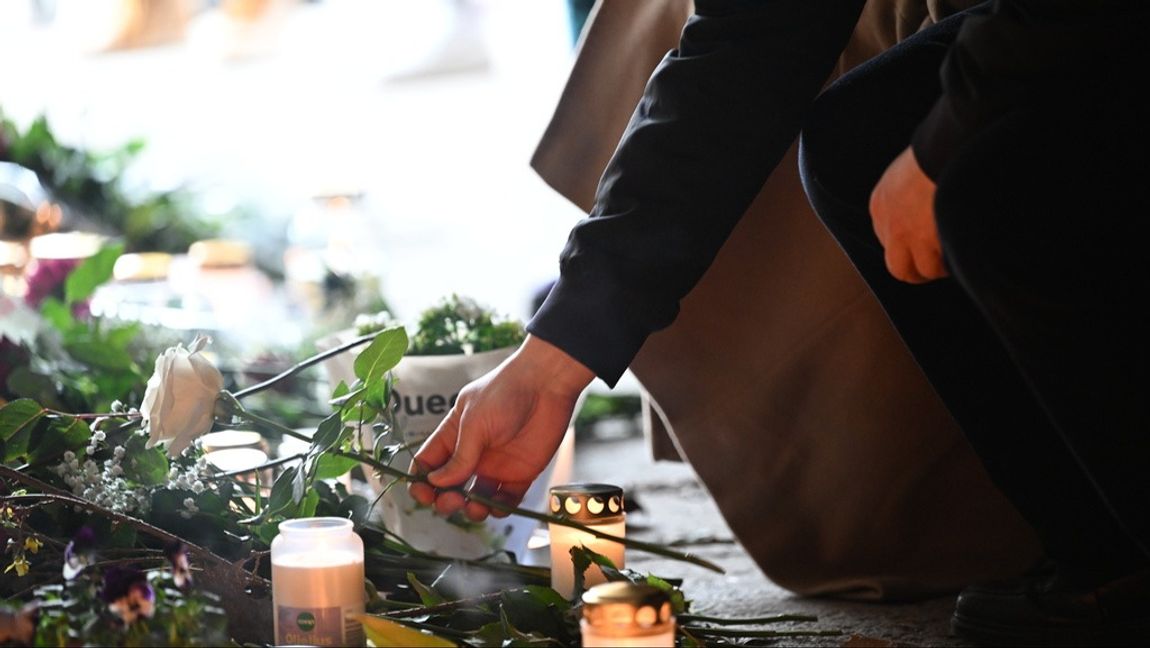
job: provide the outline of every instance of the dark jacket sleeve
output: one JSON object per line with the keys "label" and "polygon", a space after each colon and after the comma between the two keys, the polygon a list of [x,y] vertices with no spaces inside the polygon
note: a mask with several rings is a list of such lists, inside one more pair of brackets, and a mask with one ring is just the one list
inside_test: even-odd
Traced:
{"label": "dark jacket sleeve", "polygon": [[740,218],[797,135],[804,113],[831,73],[860,13],[863,0],[696,0],[696,13],[686,24],[679,46],[658,65],[601,181],[592,213],[574,228],[560,258],[561,277],[528,327],[531,333],[558,346],[614,386],[649,334],[672,323],[678,312],[679,302],[701,277]]}
{"label": "dark jacket sleeve", "polygon": [[996,0],[990,13],[967,17],[941,68],[943,94],[916,131],[911,145],[922,170],[935,181],[962,144],[1017,106],[1027,102],[1058,101],[1060,94],[1077,98],[1091,91],[1090,81],[1107,70],[1106,59],[1128,58],[1130,52],[1144,50],[1146,0]]}

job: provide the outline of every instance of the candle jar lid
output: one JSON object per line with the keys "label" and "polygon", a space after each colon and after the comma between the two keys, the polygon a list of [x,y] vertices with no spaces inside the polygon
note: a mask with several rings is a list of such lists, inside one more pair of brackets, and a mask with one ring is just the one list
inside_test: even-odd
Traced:
{"label": "candle jar lid", "polygon": [[672,609],[670,597],[664,590],[651,585],[622,582],[610,582],[591,587],[582,595],[583,609],[583,621],[601,634],[612,636],[633,636],[665,632],[672,620]]}
{"label": "candle jar lid", "polygon": [[564,517],[575,521],[596,523],[613,521],[624,516],[624,497],[622,488],[614,485],[595,483],[574,483],[550,488],[550,510],[552,514]]}

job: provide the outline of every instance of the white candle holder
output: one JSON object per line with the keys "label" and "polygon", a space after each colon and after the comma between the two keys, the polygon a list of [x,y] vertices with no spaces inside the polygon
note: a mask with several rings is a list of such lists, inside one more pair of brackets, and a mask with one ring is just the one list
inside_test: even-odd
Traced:
{"label": "white candle holder", "polygon": [[271,543],[272,583],[276,645],[361,646],[365,643],[362,624],[354,618],[365,610],[364,569],[364,547],[350,520],[336,517],[316,517],[290,520],[279,524],[279,533]]}
{"label": "white candle holder", "polygon": [[666,592],[654,586],[627,582],[613,582],[594,586],[582,595],[583,615],[580,623],[583,648],[612,647],[673,647],[675,643],[675,624],[670,599]]}
{"label": "white candle holder", "polygon": [[[621,538],[625,536],[625,519],[623,490],[619,487],[607,484],[577,483],[552,487],[550,491],[549,506],[551,513],[575,521],[604,533]],[[570,553],[571,548],[582,546],[607,557],[620,569],[624,567],[624,546],[620,543],[603,539],[585,531],[549,522],[552,588],[568,599],[574,596],[575,575]],[[593,564],[585,572],[584,587],[606,582],[606,578],[598,566]]]}

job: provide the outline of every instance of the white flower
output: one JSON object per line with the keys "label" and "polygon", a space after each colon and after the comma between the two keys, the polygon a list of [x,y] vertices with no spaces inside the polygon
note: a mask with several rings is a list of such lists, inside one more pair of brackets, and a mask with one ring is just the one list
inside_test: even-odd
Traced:
{"label": "white flower", "polygon": [[149,435],[148,448],[164,441],[169,456],[177,456],[196,438],[210,430],[217,397],[223,386],[223,376],[200,352],[210,339],[199,335],[187,349],[180,345],[166,349],[156,361],[155,370],[148,382],[141,409],[145,426]]}

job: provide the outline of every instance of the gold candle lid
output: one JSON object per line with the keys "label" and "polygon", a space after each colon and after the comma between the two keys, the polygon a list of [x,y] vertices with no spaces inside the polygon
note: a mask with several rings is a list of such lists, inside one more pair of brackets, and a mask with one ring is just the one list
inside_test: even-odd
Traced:
{"label": "gold candle lid", "polygon": [[582,595],[584,621],[598,630],[612,635],[643,634],[653,631],[661,631],[672,619],[672,608],[670,598],[665,591],[655,586],[619,581],[593,586]]}
{"label": "gold candle lid", "polygon": [[581,522],[605,522],[624,516],[624,498],[622,488],[614,485],[597,483],[574,483],[550,488],[550,510],[552,514]]}

